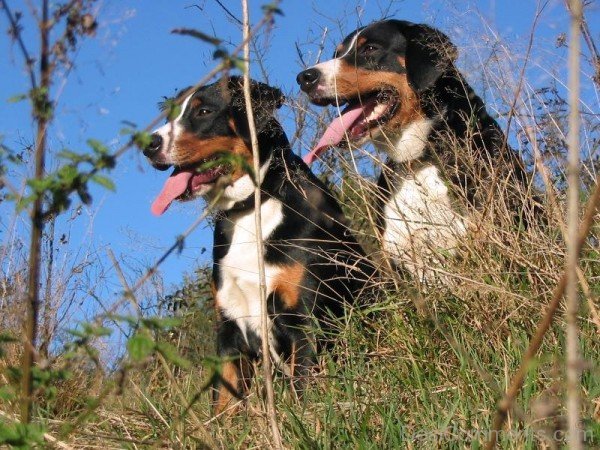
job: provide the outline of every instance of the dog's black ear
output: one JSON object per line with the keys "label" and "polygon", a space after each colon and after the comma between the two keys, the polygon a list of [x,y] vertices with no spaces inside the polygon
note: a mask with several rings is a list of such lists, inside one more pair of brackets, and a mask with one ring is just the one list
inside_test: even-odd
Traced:
{"label": "dog's black ear", "polygon": [[429,26],[422,24],[411,24],[402,30],[407,40],[405,53],[407,75],[409,84],[419,93],[432,86],[435,82],[446,70],[452,66],[458,55],[457,49],[447,36],[438,30]]}
{"label": "dog's black ear", "polygon": [[[252,108],[254,115],[254,122],[259,133],[264,130],[266,126],[273,127],[274,114],[274,110],[281,107],[285,99],[284,95],[278,88],[272,87],[264,83],[252,80],[250,86],[250,94],[252,102]],[[243,136],[249,136],[248,125],[243,88],[243,77],[233,76],[229,80],[229,85],[230,103],[233,110],[233,116],[236,123],[236,128],[238,133]]]}
{"label": "dog's black ear", "polygon": [[280,89],[273,87],[261,82],[251,81],[251,97],[254,104],[262,108],[273,110],[278,109],[283,105],[285,98]]}
{"label": "dog's black ear", "polygon": [[[251,80],[250,85],[250,94],[252,101],[254,111],[260,113],[272,113],[272,111],[281,107],[285,99],[284,95],[279,89],[257,81]],[[229,89],[231,93],[232,102],[233,106],[239,107],[245,104],[243,89],[243,78],[238,76],[232,76],[229,80]]]}

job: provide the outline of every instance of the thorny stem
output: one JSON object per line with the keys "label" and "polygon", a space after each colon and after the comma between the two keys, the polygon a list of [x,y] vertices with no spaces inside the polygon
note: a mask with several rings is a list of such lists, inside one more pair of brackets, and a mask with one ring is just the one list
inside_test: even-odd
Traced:
{"label": "thorny stem", "polygon": [[[34,201],[31,216],[31,234],[29,260],[28,288],[26,301],[27,311],[23,345],[24,345],[21,369],[21,422],[28,425],[31,421],[33,384],[32,373],[37,333],[39,306],[40,256],[43,227],[43,195],[37,195]],[[49,40],[50,24],[48,14],[48,0],[44,0],[42,4],[42,18],[39,27],[41,40],[40,59],[41,91],[37,94],[47,98],[50,85],[51,75],[51,69],[49,63]],[[40,107],[47,108],[48,102],[44,101],[38,102],[34,100],[34,115],[37,125],[35,152],[35,179],[39,180],[43,178],[45,162],[46,138],[49,115],[47,110],[39,111]]]}

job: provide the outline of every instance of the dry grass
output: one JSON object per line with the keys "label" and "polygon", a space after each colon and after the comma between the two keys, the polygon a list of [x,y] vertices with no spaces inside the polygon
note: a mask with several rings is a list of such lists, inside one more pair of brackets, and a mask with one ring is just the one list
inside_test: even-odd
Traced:
{"label": "dry grass", "polygon": [[[513,104],[513,135],[527,137],[518,143],[529,167],[537,172],[534,185],[523,189],[491,182],[495,176],[480,177],[481,197],[491,199],[489,208],[474,210],[463,203],[461,209],[468,218],[470,233],[451,254],[438,255],[442,262],[432,266],[439,283],[424,287],[409,277],[390,271],[376,231],[374,206],[374,178],[384,157],[370,150],[331,151],[316,168],[334,189],[359,239],[387,277],[382,282],[383,295],[363,311],[353,310],[340,322],[334,355],[323,355],[303,398],[295,401],[285,375],[275,376],[276,417],[285,448],[475,448],[488,439],[497,402],[504,394],[563,271],[566,255],[564,241],[565,193],[563,176],[564,156],[557,145],[565,135],[563,115],[541,100],[540,90],[525,78],[515,102],[514,91],[520,80],[510,81],[515,67],[505,67],[506,73],[491,65],[483,73],[499,99],[487,105],[505,112]],[[188,294],[201,305],[191,305],[176,314],[183,320],[174,333],[154,329],[153,341],[171,343],[193,365],[178,367],[155,353],[140,360],[118,358],[109,368],[100,363],[93,350],[104,351],[101,336],[72,347],[72,353],[56,351],[47,363],[53,376],[38,385],[36,418],[47,427],[47,446],[67,448],[269,448],[271,440],[260,374],[242,413],[232,418],[212,417],[208,387],[220,364],[213,356],[212,315],[205,291]],[[501,448],[558,448],[564,444],[565,418],[564,326],[561,308],[525,378],[523,388],[499,438]],[[600,446],[600,379],[599,228],[594,228],[580,258],[583,306],[579,317],[582,363],[582,412],[584,437],[588,446]],[[22,328],[23,306],[17,301],[24,291],[22,271],[14,268],[11,277],[1,282],[0,328],[16,333]],[[293,102],[297,132],[294,145],[307,149],[329,120],[328,113],[309,108],[303,98]],[[514,225],[512,206],[530,199],[533,191],[544,191],[548,224],[524,228]],[[584,154],[593,156],[583,161],[581,171],[592,179],[596,169],[594,138],[598,132],[598,116],[589,115],[584,123]],[[15,386],[16,374],[8,368],[18,366],[19,345],[7,342],[0,357],[0,386]],[[11,421],[17,411],[17,404],[0,389],[0,421]],[[467,148],[455,142],[456,154],[466,169],[475,167]],[[582,204],[594,186],[583,183]],[[207,279],[205,274],[186,282],[188,287]],[[516,60],[497,64],[518,65]]]}

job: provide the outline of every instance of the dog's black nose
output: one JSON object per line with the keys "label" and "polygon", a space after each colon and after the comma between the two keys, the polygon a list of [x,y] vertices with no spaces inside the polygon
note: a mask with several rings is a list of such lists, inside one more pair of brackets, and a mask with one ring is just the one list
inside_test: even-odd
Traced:
{"label": "dog's black nose", "polygon": [[146,146],[143,150],[143,154],[148,157],[151,157],[160,151],[163,141],[162,137],[159,134],[155,133],[151,135],[151,141],[148,146]]}
{"label": "dog's black nose", "polygon": [[310,68],[299,73],[296,80],[300,87],[303,91],[308,92],[314,88],[318,83],[321,77],[321,73],[318,69]]}

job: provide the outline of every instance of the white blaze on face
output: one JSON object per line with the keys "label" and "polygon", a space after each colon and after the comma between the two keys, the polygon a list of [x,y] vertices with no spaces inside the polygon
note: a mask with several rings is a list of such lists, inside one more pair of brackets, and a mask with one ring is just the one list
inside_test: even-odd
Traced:
{"label": "white blaze on face", "polygon": [[181,110],[178,116],[173,120],[154,130],[152,134],[157,134],[161,136],[163,140],[162,148],[159,153],[163,155],[165,159],[165,163],[169,164],[173,164],[173,155],[176,150],[175,143],[182,134],[184,130],[181,121],[191,98],[194,94],[190,94],[181,104]]}
{"label": "white blaze on face", "polygon": [[353,51],[360,33],[359,31],[352,39],[346,51],[341,55],[339,55],[335,58],[325,62],[316,65],[311,68],[316,69],[321,73],[320,80],[315,92],[319,95],[325,97],[336,97],[336,78],[342,65],[342,59]]}

